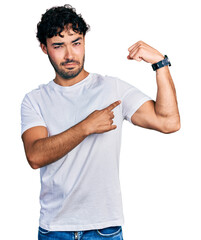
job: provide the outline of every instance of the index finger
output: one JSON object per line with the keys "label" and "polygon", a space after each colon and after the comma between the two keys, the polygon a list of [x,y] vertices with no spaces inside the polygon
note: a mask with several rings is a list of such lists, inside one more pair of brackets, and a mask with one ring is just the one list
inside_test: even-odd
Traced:
{"label": "index finger", "polygon": [[128,49],[129,53],[138,43],[137,41],[136,43],[129,47]]}
{"label": "index finger", "polygon": [[148,45],[146,44],[141,40],[137,42],[128,48],[128,50],[129,52],[133,50],[134,48],[139,46],[139,45],[143,44]]}
{"label": "index finger", "polygon": [[121,102],[121,100],[117,100],[119,101],[116,101],[107,107],[105,108],[108,109],[110,111],[120,104]]}

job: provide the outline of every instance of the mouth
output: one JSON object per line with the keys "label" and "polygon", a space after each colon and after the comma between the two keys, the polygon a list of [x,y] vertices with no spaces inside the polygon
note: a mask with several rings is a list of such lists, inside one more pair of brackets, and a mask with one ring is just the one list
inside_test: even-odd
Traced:
{"label": "mouth", "polygon": [[67,62],[63,62],[62,65],[66,66],[67,65],[75,65],[79,63],[76,61],[65,61]]}
{"label": "mouth", "polygon": [[63,63],[62,65],[66,68],[70,70],[71,70],[76,67],[77,64],[78,66],[78,63],[72,62],[70,63]]}
{"label": "mouth", "polygon": [[63,66],[73,66],[77,65],[77,63],[64,63]]}

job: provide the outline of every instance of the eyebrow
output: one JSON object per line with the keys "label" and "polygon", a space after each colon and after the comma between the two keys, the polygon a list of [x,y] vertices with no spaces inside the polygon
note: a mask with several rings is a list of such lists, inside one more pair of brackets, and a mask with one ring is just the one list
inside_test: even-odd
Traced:
{"label": "eyebrow", "polygon": [[53,43],[52,46],[60,46],[64,44],[64,42],[60,42],[56,43]]}
{"label": "eyebrow", "polygon": [[[51,45],[53,46],[60,46],[64,44],[64,42],[56,42]],[[70,43],[74,43],[82,39],[83,38],[79,37],[77,38]]]}
{"label": "eyebrow", "polygon": [[79,37],[78,38],[72,41],[72,43],[75,43],[77,41],[82,39],[83,38]]}

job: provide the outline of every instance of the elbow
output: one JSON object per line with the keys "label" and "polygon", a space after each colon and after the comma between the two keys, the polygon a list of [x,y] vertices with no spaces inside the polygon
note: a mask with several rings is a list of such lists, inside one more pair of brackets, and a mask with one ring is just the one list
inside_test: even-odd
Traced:
{"label": "elbow", "polygon": [[35,157],[33,156],[35,155],[28,155],[27,153],[27,159],[29,164],[31,168],[35,170],[39,168],[41,167],[37,164],[37,161]]}
{"label": "elbow", "polygon": [[162,131],[163,133],[168,134],[176,132],[180,130],[180,124],[173,126],[170,128],[166,128]]}
{"label": "elbow", "polygon": [[33,164],[29,163],[31,167],[31,168],[35,170],[41,168],[37,165],[32,163]]}
{"label": "elbow", "polygon": [[175,121],[176,120],[172,121],[170,120],[166,121],[162,130],[163,133],[168,134],[176,132],[180,130],[181,126],[180,119],[178,119]]}

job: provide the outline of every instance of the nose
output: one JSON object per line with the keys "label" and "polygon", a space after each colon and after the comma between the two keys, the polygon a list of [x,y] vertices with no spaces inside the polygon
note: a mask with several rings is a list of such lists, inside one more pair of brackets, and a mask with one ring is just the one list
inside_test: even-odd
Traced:
{"label": "nose", "polygon": [[67,59],[73,59],[73,52],[70,46],[66,46],[65,50],[65,54],[64,58]]}

